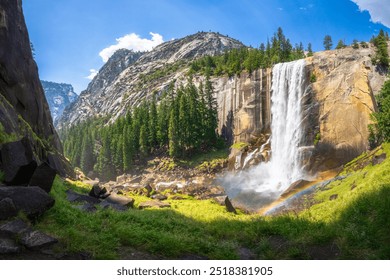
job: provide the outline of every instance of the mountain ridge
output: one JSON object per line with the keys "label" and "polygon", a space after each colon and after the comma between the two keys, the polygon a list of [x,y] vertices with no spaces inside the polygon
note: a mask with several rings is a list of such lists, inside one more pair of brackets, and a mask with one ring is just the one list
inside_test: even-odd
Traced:
{"label": "mountain ridge", "polygon": [[[144,53],[135,53],[129,50],[120,50],[120,53],[116,52],[100,70],[98,74],[88,86],[86,90],[81,93],[79,99],[65,110],[63,115],[56,123],[57,128],[67,127],[92,117],[98,116],[111,115],[114,120],[125,113],[127,107],[138,104],[139,100],[156,90],[160,90],[164,88],[181,73],[174,71],[173,75],[152,89],[143,82],[143,78],[151,75],[169,65],[185,63],[194,59],[207,55],[215,55],[234,48],[242,48],[246,46],[237,40],[220,34],[215,32],[199,32],[182,38],[166,42],[154,48],[152,51]],[[114,73],[110,73],[110,69],[115,69]],[[127,63],[123,63],[127,58]]]}

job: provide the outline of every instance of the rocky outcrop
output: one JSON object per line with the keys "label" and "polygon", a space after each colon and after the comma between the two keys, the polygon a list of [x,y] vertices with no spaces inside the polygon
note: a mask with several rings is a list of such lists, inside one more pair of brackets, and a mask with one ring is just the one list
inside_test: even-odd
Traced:
{"label": "rocky outcrop", "polygon": [[67,106],[76,100],[78,96],[74,91],[72,85],[63,83],[58,83],[46,81],[41,81],[46,98],[48,102],[49,108],[54,122],[61,116],[66,106]]}
{"label": "rocky outcrop", "polygon": [[271,69],[259,69],[251,73],[243,72],[240,76],[226,77],[226,76],[213,79],[214,90],[218,104],[219,133],[230,143],[237,142],[248,142],[254,138],[258,138],[260,134],[269,132],[271,120],[270,102],[271,80]]}
{"label": "rocky outcrop", "polygon": [[307,59],[308,66],[311,70],[316,81],[312,83],[312,87],[318,107],[318,114],[316,131],[317,139],[311,166],[316,170],[328,170],[347,162],[368,149],[368,126],[371,122],[370,115],[377,109],[374,94],[378,93],[385,79],[385,75],[381,74],[371,62],[371,58],[374,54],[373,48],[355,49],[349,47],[344,49],[315,53],[313,57]]}
{"label": "rocky outcrop", "polygon": [[[89,85],[87,89],[81,93],[79,99],[64,111],[63,115],[57,123],[57,127],[61,128],[75,124],[92,117],[101,116],[110,116],[111,120],[115,119],[126,112],[127,108],[140,104],[144,98],[150,96],[155,92],[161,93],[172,82],[181,83],[186,81],[185,73],[187,72],[187,62],[195,58],[207,55],[213,55],[221,53],[226,50],[244,47],[244,45],[238,41],[218,33],[210,32],[200,32],[181,39],[172,40],[155,47],[152,51],[144,53],[136,53],[126,50],[121,50],[114,54],[102,68],[97,75]],[[167,71],[170,66],[173,70]]]}
{"label": "rocky outcrop", "polygon": [[[25,136],[32,149],[32,156],[34,161],[39,165],[46,162],[64,176],[73,174],[69,164],[62,155],[62,145],[54,128],[48,105],[38,76],[38,72],[36,64],[32,56],[28,34],[25,23],[22,10],[22,1],[0,1],[0,119],[1,131],[11,139],[20,139]],[[6,166],[8,163],[3,161],[0,166]],[[7,137],[2,137],[2,139],[7,139]]]}

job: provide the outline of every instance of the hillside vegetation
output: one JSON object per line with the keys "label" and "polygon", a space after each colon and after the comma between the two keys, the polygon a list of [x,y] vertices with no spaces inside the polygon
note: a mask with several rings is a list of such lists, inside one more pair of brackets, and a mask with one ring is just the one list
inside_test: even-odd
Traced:
{"label": "hillside vegetation", "polygon": [[[112,210],[99,210],[94,213],[83,212],[66,200],[65,189],[72,189],[86,194],[90,188],[78,182],[65,182],[57,178],[51,194],[56,200],[55,206],[45,214],[36,227],[57,237],[69,252],[88,252],[92,258],[101,259],[130,258],[200,258],[223,259],[251,258],[282,259],[388,259],[390,255],[390,172],[390,159],[386,158],[382,163],[373,166],[374,158],[390,154],[390,144],[384,144],[370,154],[364,154],[347,165],[343,172],[347,177],[329,184],[324,190],[316,192],[311,204],[315,205],[299,213],[291,213],[273,217],[265,217],[255,214],[250,215],[240,212],[236,214],[228,213],[225,208],[210,200],[197,200],[185,195],[182,200],[167,199],[172,204],[172,209],[153,209],[137,210],[138,203],[149,199],[135,196],[135,208],[124,212],[116,212]],[[329,199],[336,194],[338,199]]]}

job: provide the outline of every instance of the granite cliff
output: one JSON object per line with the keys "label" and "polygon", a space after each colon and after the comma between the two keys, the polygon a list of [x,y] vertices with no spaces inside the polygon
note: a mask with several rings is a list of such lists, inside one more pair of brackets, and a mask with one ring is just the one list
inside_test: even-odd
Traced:
{"label": "granite cliff", "polygon": [[[2,130],[2,139],[17,140],[24,137],[28,140],[21,141],[26,145],[31,146],[32,160],[38,165],[44,162],[48,164],[60,174],[64,176],[72,174],[73,172],[69,164],[62,154],[62,145],[54,128],[48,105],[39,79],[37,66],[32,56],[29,37],[24,19],[22,8],[22,1],[0,1],[0,8],[0,122]],[[4,161],[2,165],[7,165]]]}

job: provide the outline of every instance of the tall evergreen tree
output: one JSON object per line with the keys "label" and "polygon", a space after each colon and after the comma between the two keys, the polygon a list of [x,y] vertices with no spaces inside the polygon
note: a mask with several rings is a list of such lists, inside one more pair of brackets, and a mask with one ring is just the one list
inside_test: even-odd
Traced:
{"label": "tall evergreen tree", "polygon": [[323,43],[325,51],[326,50],[330,50],[332,48],[333,44],[332,39],[330,35],[326,35],[324,38]]}

